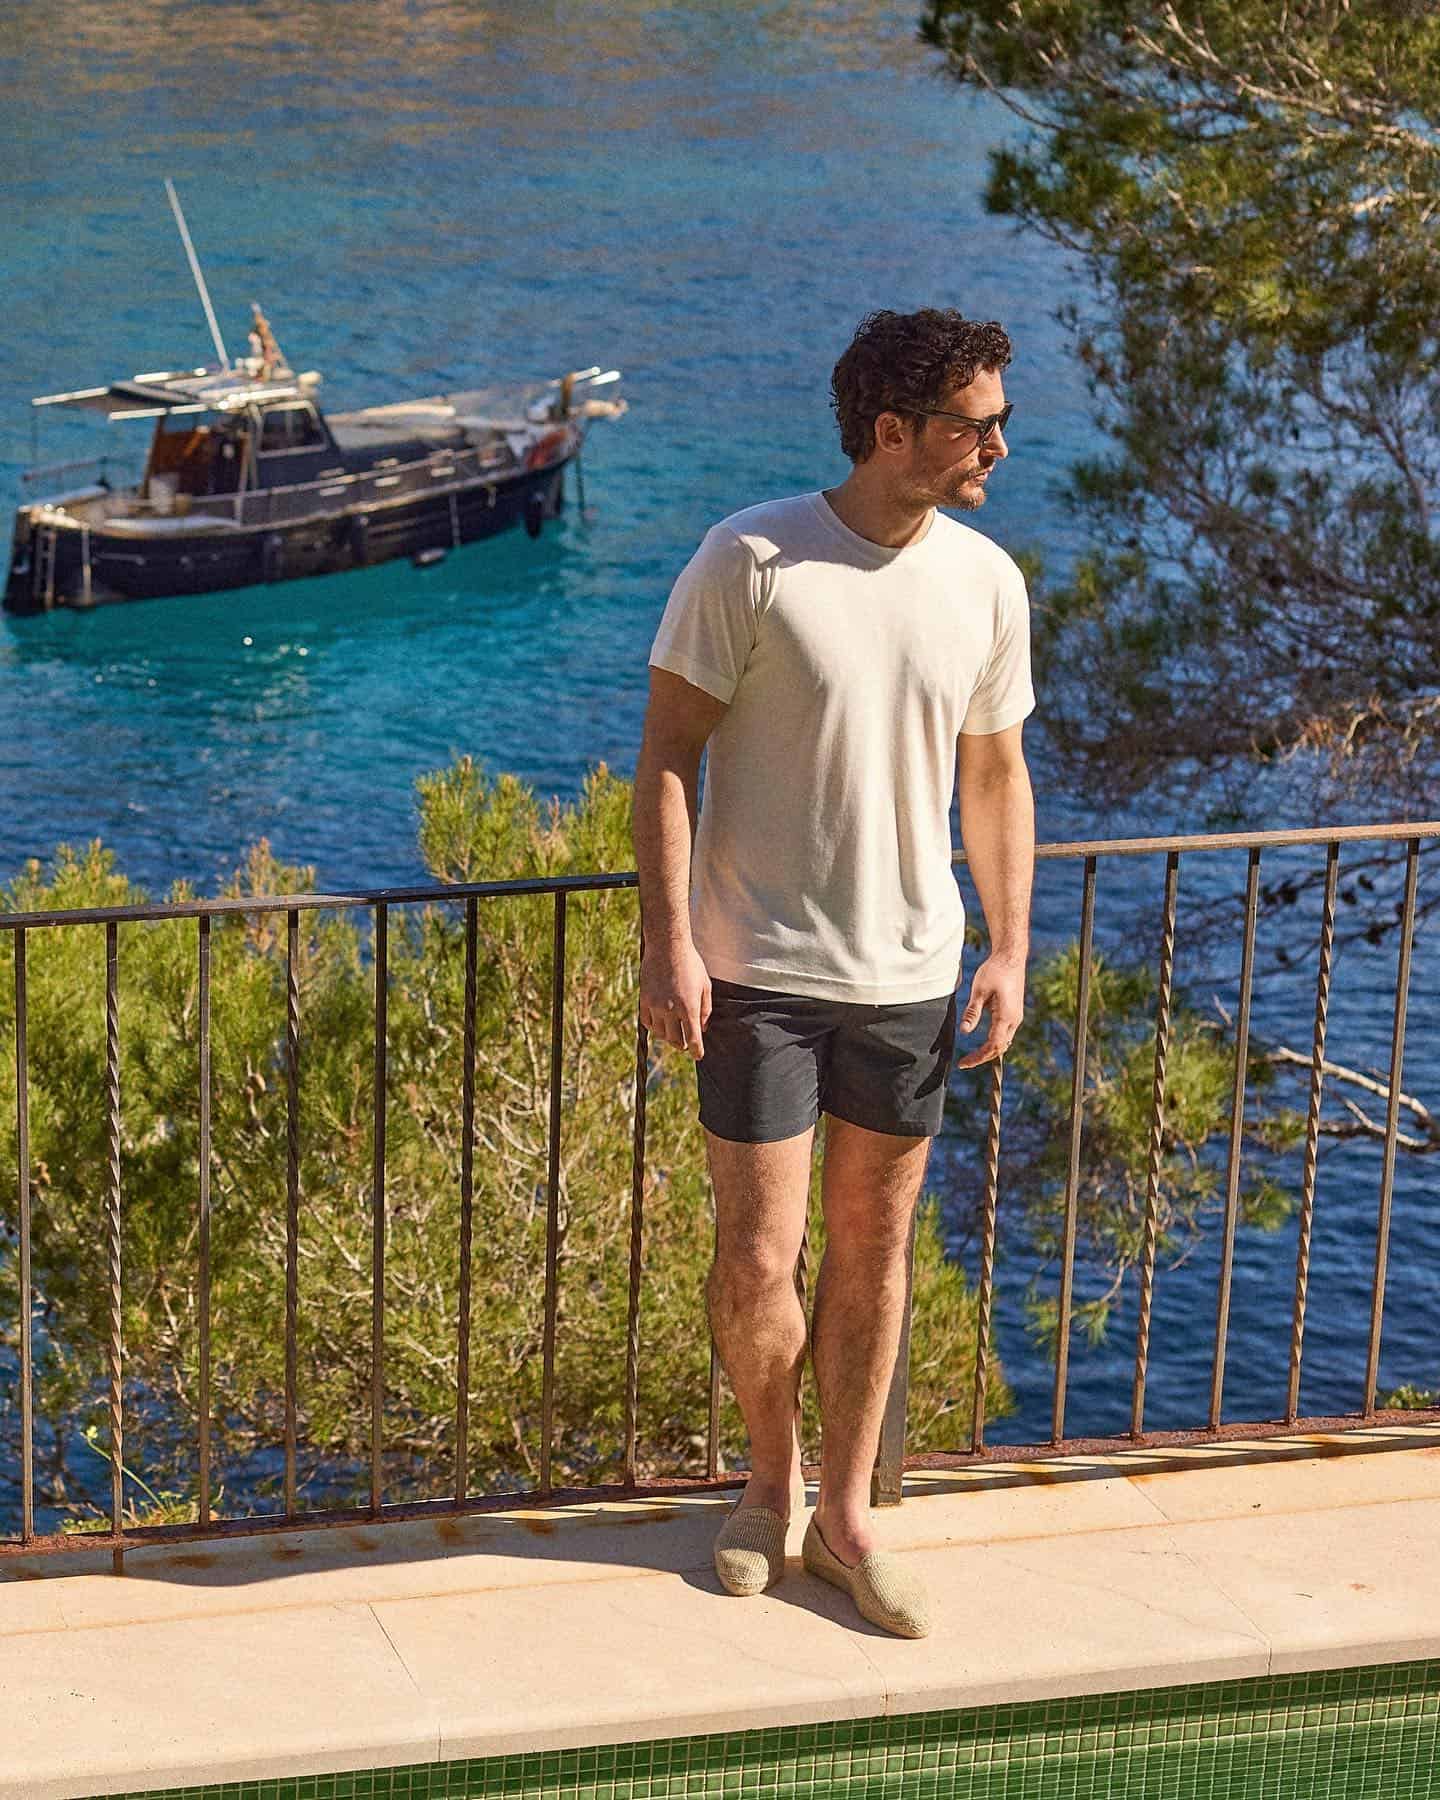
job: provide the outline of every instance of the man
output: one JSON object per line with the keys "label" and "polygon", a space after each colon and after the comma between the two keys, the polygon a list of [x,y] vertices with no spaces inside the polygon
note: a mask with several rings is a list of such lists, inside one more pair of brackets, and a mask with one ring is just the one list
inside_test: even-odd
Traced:
{"label": "man", "polygon": [[[838,487],[748,507],[713,527],[673,588],[650,654],[650,695],[635,783],[633,823],[644,933],[639,1016],[654,1037],[694,1057],[716,1212],[716,1256],[706,1285],[711,1330],[751,1438],[751,1477],[715,1544],[716,1573],[730,1593],[757,1593],[780,1578],[791,1505],[805,1503],[795,1416],[807,1328],[793,1276],[804,1226],[814,1125],[827,1114],[822,1190],[827,1246],[816,1284],[811,1342],[824,1439],[818,1501],[804,1540],[804,1566],[851,1594],[863,1616],[901,1635],[924,1636],[932,1624],[924,1586],[901,1558],[875,1549],[868,1494],[902,1321],[908,1234],[952,1065],[965,916],[951,864],[950,798],[957,781],[963,842],[990,933],[990,954],[975,971],[960,1030],[989,1014],[988,1037],[958,1067],[1002,1056],[1022,1018],[1034,844],[1034,804],[1021,746],[1022,720],[1033,710],[1027,589],[1017,565],[991,539],[935,509],[977,510],[1006,447],[1002,373],[1012,354],[1002,327],[928,309],[867,316],[833,371],[832,397],[851,472]],[[699,759],[708,745],[704,806],[695,832]]]}
{"label": "man", "polygon": [[248,336],[252,357],[259,363],[258,374],[260,379],[268,381],[285,363],[269,322],[258,303],[252,302],[252,321]]}

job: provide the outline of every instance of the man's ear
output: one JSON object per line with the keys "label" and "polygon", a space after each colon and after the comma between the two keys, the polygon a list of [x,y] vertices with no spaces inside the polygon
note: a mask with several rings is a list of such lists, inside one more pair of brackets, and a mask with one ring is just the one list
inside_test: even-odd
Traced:
{"label": "man's ear", "polygon": [[892,452],[903,450],[905,438],[905,427],[898,415],[892,412],[885,412],[877,416],[875,423],[875,434],[877,447]]}

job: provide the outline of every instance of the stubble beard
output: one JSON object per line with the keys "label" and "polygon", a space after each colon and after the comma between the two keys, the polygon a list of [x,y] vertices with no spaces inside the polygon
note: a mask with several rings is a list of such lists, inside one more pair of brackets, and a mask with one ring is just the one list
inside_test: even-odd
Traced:
{"label": "stubble beard", "polygon": [[920,500],[924,506],[949,506],[959,513],[977,513],[985,503],[985,492],[988,482],[975,480],[986,464],[978,463],[966,470],[949,470],[928,482],[915,482],[912,499]]}
{"label": "stubble beard", "polygon": [[962,511],[976,511],[985,504],[988,482],[975,479],[988,466],[977,460],[974,464],[961,470],[952,469],[939,473],[912,478],[911,498],[924,505],[947,507]]}
{"label": "stubble beard", "polygon": [[985,504],[987,483],[967,479],[959,488],[954,498],[946,503],[960,510],[976,511]]}
{"label": "stubble beard", "polygon": [[952,477],[946,485],[947,490],[935,503],[966,511],[978,510],[985,504],[988,482],[975,479],[980,471],[980,464],[958,477]]}
{"label": "stubble beard", "polygon": [[985,504],[988,482],[975,479],[985,465],[978,463],[964,471],[948,471],[943,475],[925,479],[912,476],[904,498],[914,504],[933,507],[942,506],[964,511],[978,510]]}

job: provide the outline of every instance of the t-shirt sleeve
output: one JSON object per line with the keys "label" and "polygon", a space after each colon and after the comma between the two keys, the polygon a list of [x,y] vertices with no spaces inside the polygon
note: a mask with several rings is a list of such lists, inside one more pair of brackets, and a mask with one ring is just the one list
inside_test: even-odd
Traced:
{"label": "t-shirt sleeve", "polygon": [[1001,587],[999,627],[988,659],[973,690],[961,727],[962,733],[991,734],[1011,726],[1031,714],[1036,704],[1031,671],[1029,602],[1026,584],[1019,566],[1010,561]]}
{"label": "t-shirt sleeve", "polygon": [[727,526],[713,526],[675,582],[650,651],[649,665],[669,670],[727,704],[731,700],[755,641],[757,617],[755,596],[756,564],[748,547]]}

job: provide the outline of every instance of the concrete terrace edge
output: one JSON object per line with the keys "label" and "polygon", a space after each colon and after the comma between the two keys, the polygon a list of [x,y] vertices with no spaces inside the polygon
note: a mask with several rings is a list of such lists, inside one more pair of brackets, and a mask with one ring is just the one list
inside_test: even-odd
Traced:
{"label": "concrete terrace edge", "polygon": [[792,1519],[786,1578],[764,1595],[738,1600],[719,1589],[709,1547],[734,1494],[725,1492],[300,1532],[128,1551],[125,1578],[110,1575],[108,1551],[0,1560],[0,1800],[56,1800],[1048,1699],[1392,1662],[1440,1656],[1440,1427],[1431,1424],[964,1467],[907,1473],[904,1506],[874,1513],[877,1536],[930,1584],[939,1623],[926,1640],[898,1640],[862,1621],[847,1597],[803,1571],[798,1555],[805,1514]]}

